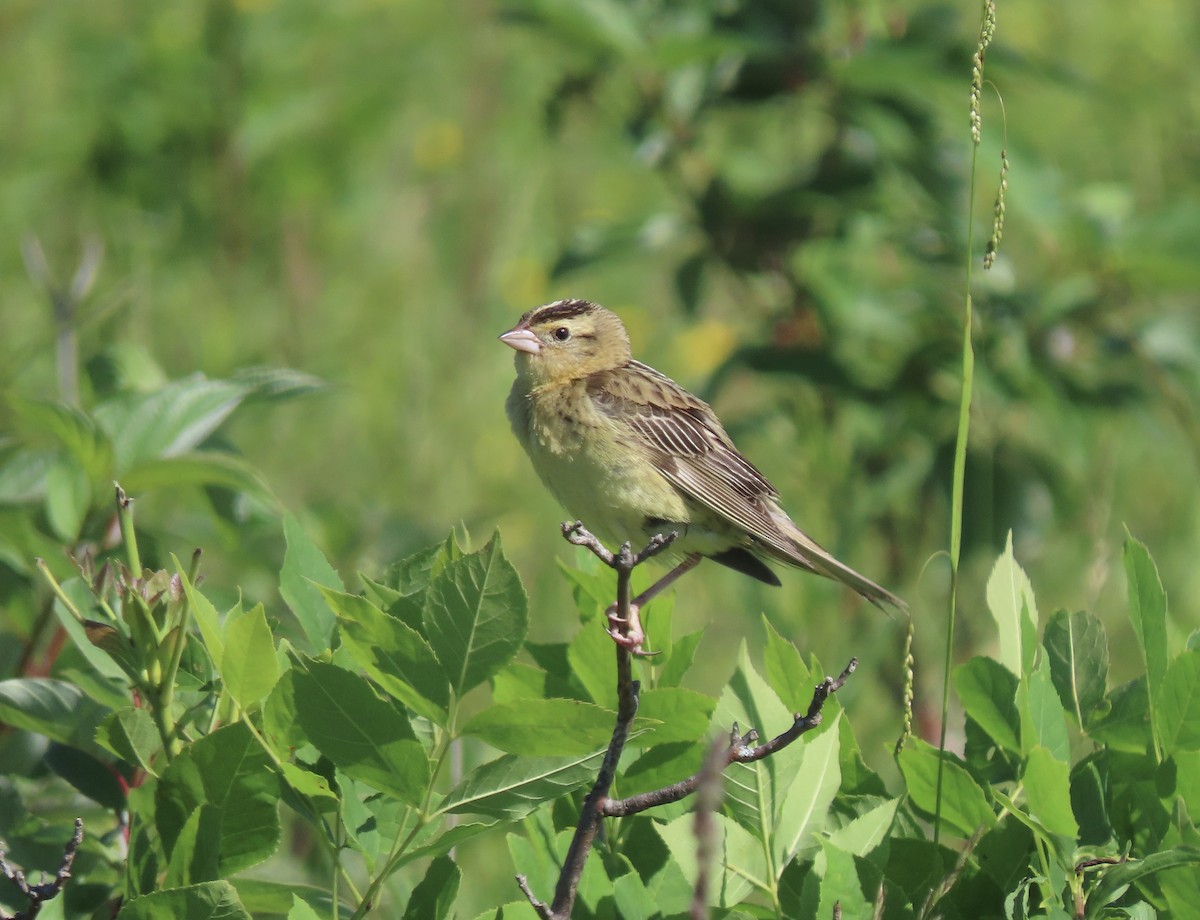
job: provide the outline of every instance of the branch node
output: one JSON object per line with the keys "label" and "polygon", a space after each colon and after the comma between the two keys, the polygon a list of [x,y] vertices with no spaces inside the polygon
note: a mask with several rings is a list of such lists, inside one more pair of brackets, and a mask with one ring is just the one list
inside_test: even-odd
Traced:
{"label": "branch node", "polygon": [[531,906],[542,920],[553,920],[553,915],[549,907],[538,899],[532,892],[525,875],[519,873],[516,878],[517,883],[523,894],[525,895]]}

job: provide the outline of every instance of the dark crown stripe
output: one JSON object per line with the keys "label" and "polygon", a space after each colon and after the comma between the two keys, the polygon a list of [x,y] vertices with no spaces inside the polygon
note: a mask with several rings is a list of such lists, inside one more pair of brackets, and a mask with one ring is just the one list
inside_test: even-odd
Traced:
{"label": "dark crown stripe", "polygon": [[579,316],[594,310],[596,305],[584,300],[565,300],[549,304],[532,310],[523,317],[521,324],[527,326],[540,323],[559,321]]}

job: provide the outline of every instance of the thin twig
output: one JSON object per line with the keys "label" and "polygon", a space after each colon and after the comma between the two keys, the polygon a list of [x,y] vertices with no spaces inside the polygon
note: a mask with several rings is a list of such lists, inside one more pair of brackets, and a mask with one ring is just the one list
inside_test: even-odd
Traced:
{"label": "thin twig", "polygon": [[[583,803],[580,818],[558,878],[553,903],[548,905],[534,895],[525,876],[517,875],[516,882],[541,920],[566,920],[570,917],[582,872],[602,818],[631,815],[656,806],[680,800],[696,791],[710,774],[708,763],[693,777],[664,788],[625,799],[612,800],[607,797],[638,706],[639,682],[632,680],[632,653],[618,642],[616,649],[618,710],[616,724],[596,780]],[[759,736],[755,728],[740,736],[737,724],[733,726],[728,745],[716,755],[713,769],[718,775],[732,763],[752,763],[774,754],[822,722],[821,711],[828,697],[840,689],[859,664],[853,658],[837,678],[827,677],[816,687],[808,711],[802,716],[796,713],[792,727],[763,744],[755,745]],[[578,521],[562,524],[562,534],[569,543],[586,548],[617,573],[617,627],[623,634],[630,617],[632,569],[666,549],[678,535],[673,533],[656,535],[640,552],[634,554],[629,543],[624,543],[616,554],[612,553]]]}
{"label": "thin twig", "polygon": [[[792,726],[779,735],[760,745],[752,746],[759,736],[754,729],[738,738],[736,724],[725,755],[725,767],[735,763],[751,763],[768,757],[791,744],[802,735],[820,725],[822,721],[822,709],[829,696],[841,688],[857,667],[858,661],[854,657],[836,679],[828,677],[816,686],[808,711],[803,715],[796,714]],[[704,777],[703,771],[672,785],[623,799],[610,799],[601,804],[604,816],[621,817],[636,814],[651,808],[678,801],[695,792]]]}
{"label": "thin twig", "polygon": [[83,840],[83,823],[81,818],[76,818],[74,833],[64,849],[62,861],[53,881],[30,886],[23,871],[10,865],[5,858],[3,850],[0,850],[0,872],[9,879],[29,902],[29,910],[17,912],[12,918],[4,918],[4,920],[35,920],[45,902],[51,900],[61,892],[71,875],[71,870],[76,853]]}
{"label": "thin twig", "polygon": [[697,790],[694,828],[697,844],[697,871],[690,911],[690,920],[709,920],[708,893],[710,877],[719,847],[713,814],[719,810],[723,796],[722,775],[725,766],[724,755],[725,749],[717,740],[710,747],[699,775],[700,779]]}

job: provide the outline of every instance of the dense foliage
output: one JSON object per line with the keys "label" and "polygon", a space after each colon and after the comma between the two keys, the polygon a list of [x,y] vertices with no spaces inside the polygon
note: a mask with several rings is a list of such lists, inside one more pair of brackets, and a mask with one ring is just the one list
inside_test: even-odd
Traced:
{"label": "dense foliage", "polygon": [[[79,814],[87,828],[69,882],[40,915],[162,917],[365,913],[418,917],[528,916],[511,876],[521,871],[544,897],[613,722],[612,650],[594,618],[612,598],[611,576],[582,555],[564,567],[555,506],[534,481],[502,417],[510,363],[492,338],[529,306],[561,296],[590,296],[621,312],[641,356],[707,397],[807,531],[911,602],[916,685],[902,650],[908,625],[856,608],[829,583],[795,574],[775,592],[707,566],[648,615],[661,656],[641,665],[642,711],[615,787],[624,796],[689,775],[733,722],[774,735],[806,706],[816,680],[855,654],[863,665],[827,707],[823,726],[775,758],[728,773],[715,916],[851,916],[1152,916],[1195,903],[1200,720],[1198,431],[1200,187],[1194,165],[1200,106],[1193,60],[1200,22],[1194,3],[1168,0],[1129,18],[1007,1],[987,64],[1009,107],[985,84],[980,168],[972,178],[966,107],[977,12],[929,4],[516,0],[493,5],[123,0],[104,4],[13,4],[0,61],[7,168],[0,177],[0,607],[0,840],[10,865],[54,872]],[[582,880],[579,916],[666,917],[687,911],[697,844],[686,803],[610,822]],[[975,368],[947,753],[937,750],[947,535],[962,368],[963,265],[974,256]],[[1004,149],[1009,166],[1004,241],[992,271],[979,271]],[[23,909],[22,896],[0,881],[0,914]],[[910,715],[916,737],[889,754]]]}

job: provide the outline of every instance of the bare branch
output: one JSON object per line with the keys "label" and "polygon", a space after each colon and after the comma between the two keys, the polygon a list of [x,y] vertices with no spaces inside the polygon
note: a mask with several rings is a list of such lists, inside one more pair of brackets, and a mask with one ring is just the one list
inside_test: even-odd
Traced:
{"label": "bare branch", "polygon": [[3,850],[0,850],[0,873],[7,877],[28,900],[30,905],[28,910],[20,911],[11,918],[4,918],[4,920],[35,920],[45,902],[54,898],[62,891],[71,875],[71,869],[77,851],[83,840],[83,823],[81,818],[76,818],[74,834],[65,847],[62,861],[55,877],[52,881],[30,886],[23,871],[10,865],[5,858]]}

